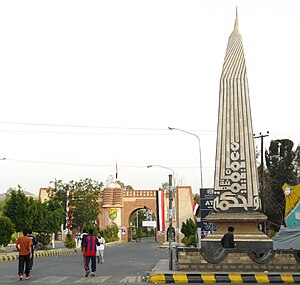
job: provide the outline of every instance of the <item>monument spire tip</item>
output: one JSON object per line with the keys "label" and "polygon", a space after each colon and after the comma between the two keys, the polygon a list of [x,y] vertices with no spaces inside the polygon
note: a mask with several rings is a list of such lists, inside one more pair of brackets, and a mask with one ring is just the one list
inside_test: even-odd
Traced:
{"label": "monument spire tip", "polygon": [[236,17],[235,21],[234,30],[238,31],[239,30],[238,27],[238,9],[236,6]]}

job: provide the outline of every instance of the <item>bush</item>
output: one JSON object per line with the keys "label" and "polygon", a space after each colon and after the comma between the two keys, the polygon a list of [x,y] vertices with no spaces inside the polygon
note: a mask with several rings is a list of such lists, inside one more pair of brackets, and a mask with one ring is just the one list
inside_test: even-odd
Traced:
{"label": "bush", "polygon": [[188,219],[185,224],[183,221],[181,231],[185,236],[182,240],[182,241],[185,245],[186,246],[195,246],[197,245],[196,232],[197,228],[195,223],[191,220],[193,219]]}
{"label": "bush", "polygon": [[108,226],[105,228],[100,230],[101,235],[103,236],[106,242],[111,242],[119,240],[118,235],[118,229],[117,225],[113,224],[113,225]]}
{"label": "bush", "polygon": [[37,243],[36,248],[37,249],[39,249],[43,250],[47,249],[47,246],[50,242],[51,238],[51,234],[45,233],[38,233],[36,237],[38,245]]}
{"label": "bush", "polygon": [[190,246],[188,247],[195,246],[196,246],[196,242],[197,242],[196,238],[196,234],[192,235],[188,237],[184,237],[182,240],[182,241],[185,245],[186,246]]}
{"label": "bush", "polygon": [[71,235],[69,234],[67,234],[66,237],[66,239],[64,243],[66,248],[74,248],[76,247],[76,243],[75,240],[73,240]]}

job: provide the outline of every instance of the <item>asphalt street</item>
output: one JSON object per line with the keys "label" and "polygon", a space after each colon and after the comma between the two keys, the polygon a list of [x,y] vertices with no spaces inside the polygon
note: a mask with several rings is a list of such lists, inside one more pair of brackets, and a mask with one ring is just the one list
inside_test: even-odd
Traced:
{"label": "asphalt street", "polygon": [[[17,273],[18,267],[18,260],[7,261],[0,263],[0,285],[7,284],[36,284],[64,284],[68,285],[73,284],[104,284],[108,285],[128,283],[133,284],[146,284],[147,277],[151,274],[155,272],[155,278],[162,277],[157,279],[152,283],[159,284],[163,284],[167,281],[157,281],[165,279],[173,279],[176,280],[168,284],[186,284],[188,280],[185,280],[187,275],[183,272],[177,272],[175,265],[173,271],[169,271],[169,264],[168,260],[169,256],[168,248],[161,248],[159,244],[154,241],[154,238],[147,238],[139,242],[107,244],[105,251],[105,260],[104,264],[97,264],[96,277],[85,277],[85,271],[83,267],[83,258],[81,253],[76,253],[35,258],[34,265],[30,280],[19,281]],[[188,277],[193,279],[192,283],[197,284],[203,283],[210,284],[216,283],[213,279],[213,274],[208,274],[205,282],[199,282],[200,278],[200,272],[193,276]],[[219,285],[232,283],[255,284],[262,284],[270,282],[227,282],[225,283],[218,281]],[[274,283],[284,283],[278,280]],[[294,282],[283,282],[289,284]]]}
{"label": "asphalt street", "polygon": [[142,242],[134,242],[110,245],[108,243],[105,250],[105,260],[104,264],[97,264],[97,271],[95,277],[84,277],[85,273],[83,266],[83,259],[81,254],[59,255],[58,256],[44,257],[34,259],[34,265],[30,280],[19,281],[17,273],[18,261],[13,261],[0,263],[0,284],[19,284],[23,282],[35,284],[98,284],[108,284],[124,283],[139,284],[143,283],[144,277],[146,277],[160,260],[168,258],[168,249],[159,247],[159,244],[155,243],[154,238],[142,239]]}

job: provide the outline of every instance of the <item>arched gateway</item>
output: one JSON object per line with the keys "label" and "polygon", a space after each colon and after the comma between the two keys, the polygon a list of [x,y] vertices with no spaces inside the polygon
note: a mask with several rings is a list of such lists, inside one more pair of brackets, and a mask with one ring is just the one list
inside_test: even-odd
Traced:
{"label": "arched gateway", "polygon": [[[105,188],[101,193],[99,201],[100,212],[97,223],[100,228],[104,228],[114,222],[118,227],[120,240],[125,241],[129,241],[130,235],[130,216],[137,210],[146,208],[150,209],[160,223],[165,225],[165,227],[158,228],[157,237],[158,242],[163,242],[167,240],[168,215],[167,216],[168,208],[167,208],[169,197],[165,190],[127,190],[119,188],[117,184],[112,184],[109,188]],[[173,226],[175,229],[176,241],[181,240],[180,227],[188,218],[193,218],[193,197],[191,187],[187,186],[178,186],[172,196],[173,202]],[[162,193],[162,203],[157,202],[158,193]],[[157,204],[161,207],[160,211],[162,214],[158,216],[157,213]]]}
{"label": "arched gateway", "polygon": [[[130,216],[137,210],[146,208],[151,210],[154,215],[157,222],[156,227],[156,233],[157,241],[162,243],[168,240],[168,236],[167,232],[169,223],[168,212],[169,196],[166,190],[129,190],[121,189],[119,185],[115,183],[112,183],[109,188],[105,188],[101,192],[99,200],[99,207],[100,213],[97,220],[97,224],[99,228],[103,228],[115,222],[119,229],[119,238],[123,241],[129,241],[130,233]],[[183,222],[190,218],[194,220],[193,211],[194,201],[191,186],[177,186],[172,196],[172,223],[176,241],[179,243],[184,236],[179,232]],[[39,199],[43,202],[48,200],[47,188],[40,188]]]}

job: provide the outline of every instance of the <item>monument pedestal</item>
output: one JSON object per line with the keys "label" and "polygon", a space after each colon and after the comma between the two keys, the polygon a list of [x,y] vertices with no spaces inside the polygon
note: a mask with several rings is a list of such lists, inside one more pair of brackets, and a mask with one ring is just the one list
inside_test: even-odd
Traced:
{"label": "monument pedestal", "polygon": [[266,235],[258,229],[258,224],[266,220],[267,217],[263,214],[258,212],[240,213],[216,212],[218,213],[213,213],[205,218],[217,225],[218,229],[201,240],[201,253],[207,261],[214,263],[219,262],[224,259],[227,252],[221,245],[221,240],[224,234],[228,232],[228,226],[234,226],[234,234],[235,250],[242,250],[251,254],[255,260],[267,261],[271,257],[273,250],[273,241]]}
{"label": "monument pedestal", "polygon": [[273,249],[273,242],[268,236],[258,229],[258,224],[266,220],[268,218],[263,214],[258,212],[238,213],[218,212],[210,214],[206,217],[209,221],[217,225],[218,229],[214,232],[206,237],[202,241],[202,247],[204,247],[207,242],[220,242],[224,234],[228,232],[228,227],[233,225],[234,229],[234,238],[236,245],[236,249],[255,249],[259,248],[264,249]]}

